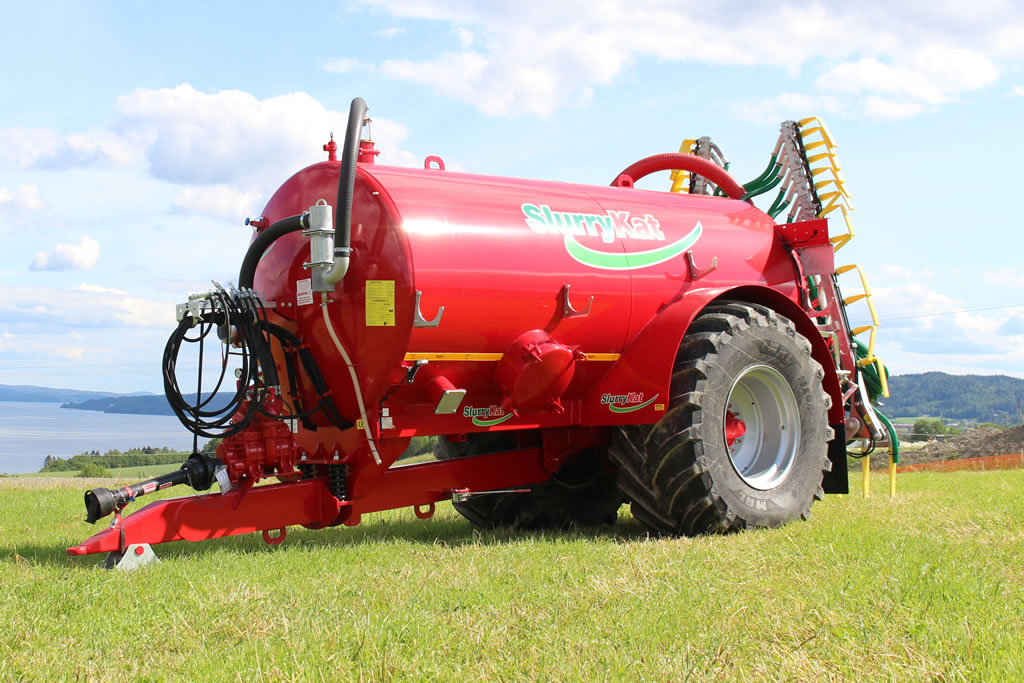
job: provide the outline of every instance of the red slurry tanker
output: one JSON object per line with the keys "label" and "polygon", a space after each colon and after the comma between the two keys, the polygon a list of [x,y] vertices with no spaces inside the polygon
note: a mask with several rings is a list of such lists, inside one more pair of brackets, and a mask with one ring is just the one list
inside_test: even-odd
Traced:
{"label": "red slurry tanker", "polygon": [[[354,99],[339,162],[335,153],[289,177],[267,204],[242,264],[237,288],[217,286],[179,306],[179,323],[164,352],[166,395],[184,425],[200,437],[223,437],[214,457],[196,453],[175,473],[117,490],[95,488],[85,494],[89,522],[114,513],[114,524],[68,552],[144,555],[149,544],[261,532],[270,544],[282,541],[289,526],[357,525],[364,514],[404,506],[427,518],[438,501],[448,500],[475,525],[537,528],[613,522],[624,501],[642,523],[663,534],[700,534],[776,525],[804,515],[824,492],[847,492],[846,444],[851,440],[888,438],[870,401],[885,388],[885,370],[873,353],[874,327],[849,329],[833,254],[853,232],[830,237],[827,213],[850,208],[826,128],[815,120],[786,123],[765,173],[743,186],[732,178],[720,150],[706,138],[684,143],[682,153],[653,156],[629,166],[606,187],[452,173],[434,156],[420,170],[376,165],[373,142],[360,139],[367,108]],[[183,344],[206,344],[205,357],[241,366],[212,392],[200,384],[198,400],[188,402],[179,387],[176,362]],[[220,492],[156,501],[125,517],[120,512],[134,498],[180,483]],[[436,461],[396,466],[414,436],[437,435]],[[634,189],[633,182],[661,170],[673,170],[673,192]],[[777,199],[766,213],[754,206],[752,197],[779,187]],[[871,329],[871,342],[862,345],[854,335]],[[833,169],[830,177],[814,167],[822,159]]]}

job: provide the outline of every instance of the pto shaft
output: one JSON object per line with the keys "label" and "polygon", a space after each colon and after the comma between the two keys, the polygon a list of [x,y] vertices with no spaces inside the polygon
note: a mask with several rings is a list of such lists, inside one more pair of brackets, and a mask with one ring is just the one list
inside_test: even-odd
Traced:
{"label": "pto shaft", "polygon": [[105,488],[97,488],[86,491],[84,498],[87,513],[86,522],[93,523],[124,507],[133,500],[144,495],[173,486],[187,483],[198,491],[208,490],[214,481],[217,467],[223,465],[219,459],[197,453],[193,453],[187,461],[176,471],[132,485],[113,490]]}

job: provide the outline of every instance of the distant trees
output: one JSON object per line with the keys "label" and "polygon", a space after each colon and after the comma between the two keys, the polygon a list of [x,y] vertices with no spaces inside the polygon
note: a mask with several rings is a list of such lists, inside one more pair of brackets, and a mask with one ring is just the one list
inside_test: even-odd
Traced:
{"label": "distant trees", "polygon": [[89,462],[84,464],[77,476],[80,478],[86,478],[107,477],[108,473],[106,469],[97,464]]}
{"label": "distant trees", "polygon": [[913,433],[917,435],[942,435],[947,433],[947,427],[941,420],[932,418],[923,418],[914,423]]}
{"label": "distant trees", "polygon": [[[167,447],[155,447],[147,446],[122,451],[112,449],[101,455],[98,450],[85,451],[77,455],[66,458],[47,455],[40,472],[53,472],[86,471],[86,467],[94,468],[90,472],[101,471],[105,474],[92,474],[79,476],[107,476],[106,470],[127,467],[161,465],[183,463],[191,453],[173,451]],[[398,459],[405,459],[432,452],[437,438],[432,436],[417,436],[412,438],[408,450]],[[213,457],[222,439],[211,439],[201,448],[201,453]]]}
{"label": "distant trees", "polygon": [[956,376],[938,372],[895,376],[889,378],[890,397],[883,400],[883,412],[890,416],[938,416],[954,420],[975,420],[1009,426],[1020,424],[1021,420],[1018,404],[1018,397],[1024,398],[1024,379],[999,375],[993,376],[963,375]]}
{"label": "distant trees", "polygon": [[103,470],[116,468],[151,465],[177,464],[186,460],[189,454],[173,451],[166,447],[157,448],[147,446],[139,448],[135,448],[122,452],[116,450],[111,450],[102,455],[96,450],[83,452],[69,458],[62,458],[49,455],[45,458],[41,472],[59,472],[83,470],[86,465],[92,464]]}

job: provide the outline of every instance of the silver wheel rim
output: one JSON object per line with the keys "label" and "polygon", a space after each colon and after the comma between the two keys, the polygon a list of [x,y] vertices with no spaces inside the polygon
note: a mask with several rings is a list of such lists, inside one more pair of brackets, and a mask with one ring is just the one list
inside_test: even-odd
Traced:
{"label": "silver wheel rim", "polygon": [[[792,469],[800,439],[800,423],[796,397],[789,383],[777,370],[766,365],[755,365],[747,368],[737,377],[730,390],[723,422],[723,437],[733,468],[746,484],[758,490],[770,490],[781,484]],[[742,430],[737,426],[737,422],[743,425]],[[730,430],[733,438],[730,444]]]}

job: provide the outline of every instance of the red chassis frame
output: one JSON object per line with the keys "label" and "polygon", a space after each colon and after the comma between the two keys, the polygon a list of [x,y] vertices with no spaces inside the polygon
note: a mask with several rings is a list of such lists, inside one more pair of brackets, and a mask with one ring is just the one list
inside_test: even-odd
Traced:
{"label": "red chassis frame", "polygon": [[[314,528],[343,524],[358,525],[362,514],[415,505],[417,517],[425,518],[433,515],[433,504],[462,491],[485,491],[526,486],[547,481],[552,473],[545,467],[540,447],[512,451],[451,460],[395,467],[384,471],[366,494],[351,501],[340,501],[328,490],[326,477],[263,486],[239,488],[222,493],[189,496],[152,502],[129,516],[116,516],[112,526],[66,551],[72,555],[125,551],[130,544],[156,544],[182,540],[197,541],[262,531],[265,541],[275,544],[284,539],[286,526],[299,525]],[[275,538],[269,534],[274,529],[280,532]]]}

